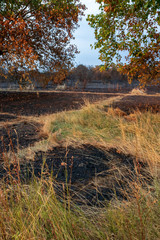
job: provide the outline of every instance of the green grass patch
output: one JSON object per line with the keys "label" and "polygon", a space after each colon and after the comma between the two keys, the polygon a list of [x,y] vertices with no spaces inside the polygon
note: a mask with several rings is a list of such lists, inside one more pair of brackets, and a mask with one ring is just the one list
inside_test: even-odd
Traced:
{"label": "green grass patch", "polygon": [[56,119],[55,121],[51,123],[51,131],[53,132],[58,131],[62,132],[60,138],[63,139],[67,137],[74,137],[74,139],[84,139],[82,140],[89,139],[93,139],[97,140],[102,139],[108,141],[110,141],[116,137],[121,135],[121,131],[119,125],[119,120],[110,116],[106,114],[106,112],[93,106],[89,106],[77,111],[70,112],[58,114]]}

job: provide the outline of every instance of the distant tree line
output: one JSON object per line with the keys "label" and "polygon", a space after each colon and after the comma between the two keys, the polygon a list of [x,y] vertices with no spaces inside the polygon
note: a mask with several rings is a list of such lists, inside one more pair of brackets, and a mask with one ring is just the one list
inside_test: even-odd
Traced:
{"label": "distant tree line", "polygon": [[19,84],[22,88],[27,84],[31,84],[44,88],[50,83],[50,84],[55,85],[61,83],[64,78],[63,82],[68,82],[72,83],[72,85],[76,87],[79,84],[81,84],[82,88],[85,89],[88,83],[93,83],[95,82],[119,84],[123,83],[127,83],[127,76],[122,74],[117,70],[116,65],[112,64],[113,65],[109,68],[104,70],[101,70],[101,66],[86,66],[81,64],[76,67],[69,69],[62,73],[65,75],[61,77],[59,72],[41,72],[37,70],[27,71],[19,71],[15,68],[16,69],[12,70],[12,75],[11,73],[6,71],[1,68],[0,71],[1,71],[0,78],[0,82],[14,83]]}
{"label": "distant tree line", "polygon": [[117,70],[116,65],[112,64],[113,65],[109,68],[104,70],[101,70],[101,66],[95,66],[97,67],[89,66],[79,65],[70,70],[68,75],[67,78],[76,83],[77,81],[77,84],[80,83],[83,85],[83,89],[85,89],[88,83],[94,82],[113,83],[119,83],[126,82],[127,84],[127,76],[122,74]]}

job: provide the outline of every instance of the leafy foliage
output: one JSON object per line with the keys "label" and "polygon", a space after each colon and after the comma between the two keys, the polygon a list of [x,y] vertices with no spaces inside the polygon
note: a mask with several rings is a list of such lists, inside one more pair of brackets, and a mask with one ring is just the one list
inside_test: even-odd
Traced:
{"label": "leafy foliage", "polygon": [[70,44],[70,41],[73,37],[73,32],[78,26],[78,21],[81,15],[83,15],[84,5],[80,4],[79,0],[69,0],[65,1],[61,0],[24,0],[0,0],[0,55],[0,63],[3,67],[12,70],[14,67],[20,70],[29,69],[34,69],[38,67],[42,69],[53,71],[58,71],[63,70],[59,76],[64,77],[66,69],[71,65],[77,49],[74,45]]}
{"label": "leafy foliage", "polygon": [[[120,0],[96,0],[100,5],[100,13],[96,15],[89,15],[88,18],[89,23],[95,30],[95,36],[97,41],[94,46],[99,49],[100,55],[100,59],[104,62],[107,67],[113,60],[116,57],[118,63],[121,71],[125,74],[127,74],[130,82],[136,77],[137,77],[141,85],[156,84],[160,82],[160,36],[159,32],[160,18],[160,4],[159,0]],[[121,64],[121,55],[122,51],[127,51],[128,55],[126,58],[126,64]]]}

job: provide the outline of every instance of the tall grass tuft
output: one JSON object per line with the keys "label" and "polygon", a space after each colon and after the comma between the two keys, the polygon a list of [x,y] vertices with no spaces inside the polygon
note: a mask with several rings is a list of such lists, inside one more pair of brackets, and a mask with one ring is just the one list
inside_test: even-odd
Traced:
{"label": "tall grass tuft", "polygon": [[56,194],[52,178],[51,177],[47,180],[42,178],[38,180],[34,179],[29,185],[25,185],[19,184],[19,186],[15,185],[1,185],[0,192],[0,239],[56,239],[60,240],[85,239],[104,239],[137,239],[141,240],[148,239],[159,239],[160,233],[159,223],[160,219],[159,197],[159,193],[157,190],[153,195],[149,192],[144,194],[141,188],[134,186],[133,198],[123,202],[111,202],[106,204],[103,208],[99,209],[95,207],[82,206],[76,206],[70,198],[70,205],[68,205],[68,201]]}

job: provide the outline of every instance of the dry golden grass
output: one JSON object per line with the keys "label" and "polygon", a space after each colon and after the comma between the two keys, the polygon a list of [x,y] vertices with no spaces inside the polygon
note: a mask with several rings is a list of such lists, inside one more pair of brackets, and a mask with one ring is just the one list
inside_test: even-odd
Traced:
{"label": "dry golden grass", "polygon": [[145,89],[135,88],[129,93],[132,95],[142,95],[146,94],[146,90]]}

